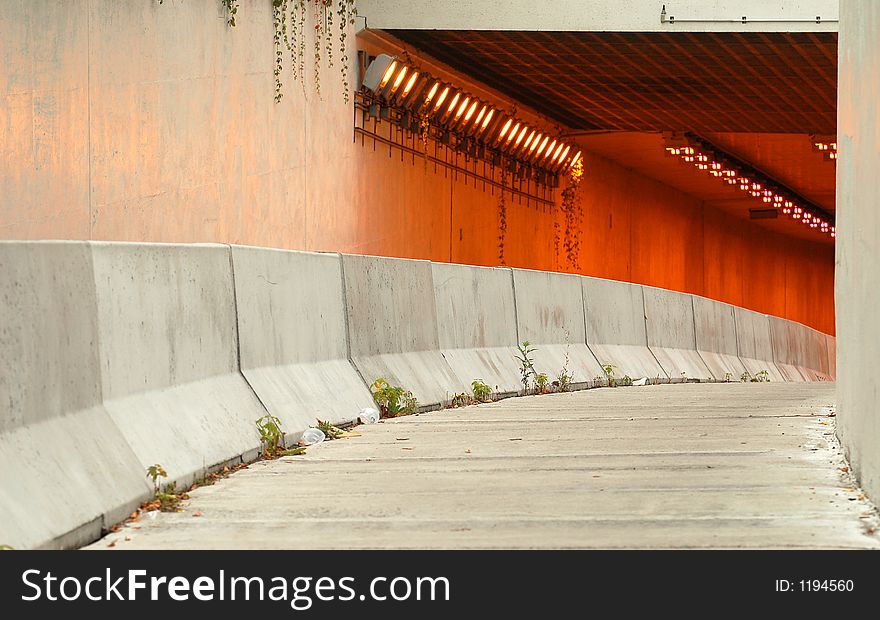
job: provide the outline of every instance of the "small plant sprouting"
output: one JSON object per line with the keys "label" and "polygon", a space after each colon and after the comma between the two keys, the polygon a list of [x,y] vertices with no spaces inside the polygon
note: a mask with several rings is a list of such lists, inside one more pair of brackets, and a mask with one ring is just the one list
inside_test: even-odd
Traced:
{"label": "small plant sprouting", "polygon": [[605,379],[607,383],[608,387],[617,387],[617,383],[614,372],[614,367],[609,364],[601,366],[605,375]]}
{"label": "small plant sprouting", "polygon": [[553,385],[557,392],[567,392],[571,390],[571,385],[573,378],[573,374],[568,372],[569,358],[568,347],[566,349],[563,367],[557,375]]}
{"label": "small plant sprouting", "polygon": [[268,414],[258,419],[255,423],[259,432],[262,444],[264,446],[263,453],[264,458],[273,458],[279,455],[285,449],[284,440],[284,433],[281,427],[281,423],[279,419],[271,414]]}
{"label": "small plant sprouting", "polygon": [[279,455],[284,456],[296,456],[300,455],[305,454],[307,448],[303,447],[293,447],[295,448],[285,450]]}
{"label": "small plant sprouting", "polygon": [[466,393],[462,392],[454,395],[451,401],[451,407],[455,408],[467,406],[471,404],[471,398]]}
{"label": "small plant sprouting", "polygon": [[317,418],[317,428],[323,432],[327,440],[337,439],[342,435],[342,431],[327,421],[323,421]]}
{"label": "small plant sprouting", "polygon": [[378,378],[370,387],[374,400],[379,408],[381,413],[381,417],[395,417],[415,413],[418,407],[418,402],[411,392],[399,386],[391,386],[385,378]]}
{"label": "small plant sprouting", "polygon": [[633,382],[632,378],[628,375],[624,375],[622,379],[620,381],[620,385],[625,386],[632,386]]}
{"label": "small plant sprouting", "polygon": [[724,382],[730,382],[733,376],[733,373],[729,372],[725,372],[724,378]]}
{"label": "small plant sprouting", "polygon": [[167,477],[167,473],[161,464],[155,464],[147,467],[147,475],[151,480],[153,484],[155,493],[158,493],[159,489],[159,484],[158,479]]}
{"label": "small plant sprouting", "polygon": [[183,492],[179,493],[177,492],[175,483],[170,483],[164,486],[162,491],[156,493],[156,499],[159,503],[158,509],[163,512],[181,512],[180,504],[183,500],[188,499],[188,495]]}
{"label": "small plant sprouting", "polygon": [[474,399],[479,403],[491,402],[491,395],[492,391],[490,387],[480,379],[475,379],[471,385]]}
{"label": "small plant sprouting", "polygon": [[188,498],[187,493],[177,493],[175,483],[169,483],[162,486],[159,482],[159,478],[167,478],[167,473],[161,464],[155,464],[147,468],[147,475],[153,483],[154,489],[154,500],[147,503],[147,509],[157,509],[163,512],[178,512],[181,501]]}
{"label": "small plant sprouting", "polygon": [[521,380],[523,387],[523,393],[528,395],[530,383],[537,377],[537,373],[534,367],[534,359],[530,356],[537,350],[530,347],[529,341],[525,341],[518,346],[519,355],[515,356],[520,364]]}
{"label": "small plant sprouting", "polygon": [[753,376],[747,371],[743,372],[740,378],[740,382],[769,382],[770,380],[769,372],[766,370],[762,370]]}
{"label": "small plant sprouting", "polygon": [[550,391],[548,386],[549,382],[548,377],[546,373],[540,373],[535,375],[534,382],[534,389],[535,393],[540,394],[545,394]]}

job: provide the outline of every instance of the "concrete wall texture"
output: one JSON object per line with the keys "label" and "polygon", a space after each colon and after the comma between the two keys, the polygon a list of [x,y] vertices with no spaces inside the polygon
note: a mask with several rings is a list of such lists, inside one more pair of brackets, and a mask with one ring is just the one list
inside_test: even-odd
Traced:
{"label": "concrete wall texture", "polygon": [[[285,431],[294,437],[322,416],[337,422],[353,420],[371,402],[367,386],[379,375],[414,391],[424,405],[438,406],[493,371],[507,390],[516,387],[519,369],[512,361],[517,339],[532,339],[539,370],[553,376],[563,367],[566,352],[577,383],[589,383],[602,374],[588,340],[594,336],[607,345],[621,345],[624,356],[646,350],[651,341],[687,348],[674,350],[700,360],[694,332],[670,323],[676,334],[658,334],[631,303],[642,298],[640,285],[613,282],[613,302],[630,315],[618,323],[594,316],[602,283],[572,275],[523,270],[489,269],[392,258],[295,252],[233,246],[88,242],[0,242],[0,419],[0,543],[21,547],[69,547],[86,543],[129,514],[152,491],[144,472],[150,464],[163,464],[171,480],[186,483],[226,463],[256,458],[260,444],[254,421],[268,411],[280,417]],[[827,345],[805,327],[779,320],[792,328],[796,364],[827,364]],[[692,304],[689,295],[653,290],[654,306],[668,314]],[[582,283],[589,282],[591,303],[584,307]],[[458,315],[463,296],[470,296],[471,308]],[[770,344],[761,342],[752,351],[771,352]],[[706,323],[696,329],[723,329]],[[475,355],[446,355],[469,350]]]}
{"label": "concrete wall texture", "polygon": [[[322,66],[320,98],[310,77],[304,86],[284,73],[284,100],[274,104],[272,15],[269,1],[242,0],[235,28],[227,27],[220,3],[196,1],[35,0],[4,4],[0,24],[0,238],[236,243],[298,250],[347,252],[490,266],[498,265],[497,195],[468,180],[352,138],[352,109],[343,101],[339,64]],[[827,333],[834,333],[832,249],[770,232],[711,208],[696,199],[587,152],[581,194],[580,262],[582,274],[645,284],[703,296],[804,323]],[[509,199],[505,261],[512,267],[560,271],[568,269],[554,247],[554,224],[564,220],[559,210]],[[815,0],[770,9],[825,14],[832,3]],[[589,18],[617,18],[630,12],[595,10]],[[654,11],[631,13],[660,23]],[[355,38],[351,32],[349,58],[355,58]],[[312,60],[306,58],[306,74],[313,75]],[[305,50],[313,49],[309,33]]]}
{"label": "concrete wall texture", "polygon": [[841,6],[838,107],[838,217],[836,302],[839,309],[838,322],[837,370],[838,434],[863,487],[875,502],[880,501],[880,414],[878,410],[878,393],[880,386],[877,371],[877,361],[880,357],[880,328],[876,313],[880,300],[876,277],[880,253],[880,120],[877,105],[880,92],[880,4],[872,0],[843,0]]}

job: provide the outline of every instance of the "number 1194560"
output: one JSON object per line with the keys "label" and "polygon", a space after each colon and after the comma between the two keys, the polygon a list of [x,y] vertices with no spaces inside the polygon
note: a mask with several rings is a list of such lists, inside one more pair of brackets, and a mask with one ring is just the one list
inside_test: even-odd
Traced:
{"label": "number 1194560", "polygon": [[780,592],[852,592],[854,589],[854,581],[841,579],[825,579],[797,580],[777,579],[775,583],[775,591]]}

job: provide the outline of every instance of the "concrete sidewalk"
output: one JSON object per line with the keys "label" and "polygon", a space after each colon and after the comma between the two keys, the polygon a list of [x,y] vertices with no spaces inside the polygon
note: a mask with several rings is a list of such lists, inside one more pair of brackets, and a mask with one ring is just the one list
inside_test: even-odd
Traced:
{"label": "concrete sidewalk", "polygon": [[853,486],[832,431],[834,384],[674,384],[670,385],[594,390],[566,394],[509,399],[498,403],[423,414],[356,428],[363,436],[329,442],[308,449],[307,455],[254,464],[214,485],[194,491],[184,513],[152,513],[91,545],[96,549],[255,548],[696,548],[880,548],[877,514]]}

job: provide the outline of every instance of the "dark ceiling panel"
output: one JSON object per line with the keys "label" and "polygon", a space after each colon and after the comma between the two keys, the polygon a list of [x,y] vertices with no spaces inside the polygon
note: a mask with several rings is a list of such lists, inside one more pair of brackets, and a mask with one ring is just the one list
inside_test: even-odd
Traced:
{"label": "dark ceiling panel", "polygon": [[618,33],[398,30],[390,32],[402,41],[540,111],[573,130],[589,130],[802,133],[832,134],[836,132],[837,33]]}

